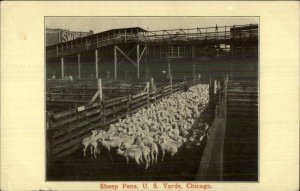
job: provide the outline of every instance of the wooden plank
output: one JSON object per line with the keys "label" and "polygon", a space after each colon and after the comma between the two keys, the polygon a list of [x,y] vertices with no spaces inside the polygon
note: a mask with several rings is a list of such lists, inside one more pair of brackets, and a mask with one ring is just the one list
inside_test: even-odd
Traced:
{"label": "wooden plank", "polygon": [[101,123],[97,123],[95,124],[94,124],[89,127],[85,128],[80,131],[74,136],[74,135],[65,141],[69,143],[60,144],[64,142],[62,142],[58,145],[59,144],[54,144],[59,146],[52,147],[53,150],[53,153],[54,155],[66,149],[71,147],[73,145],[80,143],[87,134],[90,133],[91,130],[96,128],[97,127],[101,125]]}
{"label": "wooden plank", "polygon": [[76,109],[74,109],[64,112],[62,112],[57,114],[53,114],[52,116],[55,120],[56,119],[70,115],[76,113]]}
{"label": "wooden plank", "polygon": [[105,108],[108,108],[119,104],[127,102],[129,100],[127,98],[123,98],[121,99],[116,100],[118,101],[107,103],[105,103]]}
{"label": "wooden plank", "polygon": [[81,145],[79,144],[77,144],[75,145],[71,148],[64,152],[58,154],[54,156],[54,161],[57,161],[64,158],[69,155],[75,152],[81,148]]}
{"label": "wooden plank", "polygon": [[94,107],[98,107],[98,104],[93,104],[95,105],[91,105],[80,112],[78,112],[78,117],[77,115],[63,120],[63,121],[54,122],[51,127],[52,128],[56,128],[60,127],[69,123],[71,123],[77,120],[79,120],[85,117],[92,115],[96,113],[100,113],[99,109],[93,110],[94,111],[87,112],[87,110],[89,110],[93,108],[94,109]]}
{"label": "wooden plank", "polygon": [[147,99],[147,95],[145,95],[143,96],[138,98],[132,99],[131,103],[133,104],[141,101]]}
{"label": "wooden plank", "polygon": [[62,121],[57,122],[53,122],[51,126],[51,128],[57,128],[62,126],[68,124],[77,120],[77,116],[73,116],[71,117],[66,119]]}
{"label": "wooden plank", "polygon": [[143,96],[147,94],[147,92],[141,92],[143,93],[137,94],[132,96],[132,99],[136,99],[135,98]]}
{"label": "wooden plank", "polygon": [[97,116],[92,118],[91,118],[84,121],[82,121],[76,124],[73,124],[68,127],[61,130],[57,131],[53,133],[53,138],[55,138],[55,139],[59,137],[60,136],[62,136],[67,133],[75,130],[78,128],[79,128],[88,124],[96,121],[102,118],[100,117],[102,116]]}

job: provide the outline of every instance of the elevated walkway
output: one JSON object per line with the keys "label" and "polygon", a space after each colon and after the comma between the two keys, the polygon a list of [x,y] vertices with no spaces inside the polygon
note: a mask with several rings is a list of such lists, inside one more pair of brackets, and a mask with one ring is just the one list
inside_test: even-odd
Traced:
{"label": "elevated walkway", "polygon": [[170,30],[148,31],[138,28],[129,32],[125,29],[119,29],[107,31],[80,38],[70,41],[49,46],[46,49],[46,58],[54,58],[86,51],[96,50],[95,49],[114,45],[138,43],[143,44],[176,44],[180,45],[185,44],[191,44],[208,43],[212,42],[217,43],[230,43],[234,41],[252,41],[257,42],[258,38],[258,25],[249,24],[251,25],[231,26],[220,26],[201,28],[179,29]]}

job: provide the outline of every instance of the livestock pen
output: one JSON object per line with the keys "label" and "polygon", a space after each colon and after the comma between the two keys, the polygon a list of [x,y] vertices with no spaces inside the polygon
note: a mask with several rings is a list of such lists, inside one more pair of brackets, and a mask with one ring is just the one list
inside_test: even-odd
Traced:
{"label": "livestock pen", "polygon": [[[115,165],[119,165],[118,169],[122,167],[126,168],[117,156],[113,153],[114,162],[112,163],[105,150],[98,159],[94,159],[84,158],[82,154],[82,147],[81,142],[84,137],[88,136],[92,129],[107,129],[107,125],[132,114],[144,107],[149,107],[149,105],[172,95],[173,93],[184,92],[187,86],[191,87],[200,81],[192,81],[190,82],[183,82],[172,84],[162,87],[156,88],[155,91],[147,91],[137,94],[93,103],[49,116],[49,126],[47,134],[48,146],[48,155],[49,163],[47,172],[50,179],[60,176],[64,176],[67,179],[74,180],[85,177],[88,179],[98,178],[105,179],[120,179],[115,171]],[[175,179],[185,176],[185,179],[192,179],[197,170],[201,156],[206,140],[203,140],[202,144],[195,146],[191,146],[192,142],[186,145],[187,149],[181,148],[176,155],[163,162],[159,161],[159,163],[146,171],[142,170],[144,178],[149,180],[154,179],[158,180],[163,172],[168,178]],[[207,105],[203,105],[204,112],[196,120],[194,126],[196,127],[204,123],[208,123],[211,117],[209,113]],[[182,172],[182,176],[171,177],[175,169]],[[135,173],[131,172],[131,177],[136,173],[136,168],[127,168],[134,171]],[[97,175],[96,169],[101,170],[101,175]],[[124,178],[130,179],[130,174],[124,175]],[[83,173],[91,173],[91,176],[87,176]],[[89,168],[91,172],[84,171]],[[99,161],[96,166],[95,161]],[[63,175],[62,172],[68,173]],[[85,166],[82,170],[82,166]]]}

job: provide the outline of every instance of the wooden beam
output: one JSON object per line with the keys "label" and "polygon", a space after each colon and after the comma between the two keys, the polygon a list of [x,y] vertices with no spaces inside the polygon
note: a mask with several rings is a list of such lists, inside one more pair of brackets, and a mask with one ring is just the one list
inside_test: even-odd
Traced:
{"label": "wooden beam", "polygon": [[115,46],[118,51],[125,57],[134,65],[137,66],[135,62],[124,53],[121,49],[116,46]]}
{"label": "wooden beam", "polygon": [[118,47],[114,46],[114,79],[117,79],[117,48]]}
{"label": "wooden beam", "polygon": [[100,101],[103,101],[103,96],[102,85],[102,81],[100,77],[98,80],[98,90]]}
{"label": "wooden beam", "polygon": [[140,61],[144,53],[147,48],[146,46],[145,46],[142,51],[141,56],[140,54],[139,61]]}
{"label": "wooden beam", "polygon": [[192,59],[194,59],[195,55],[194,45],[193,47],[192,45]]}
{"label": "wooden beam", "polygon": [[95,75],[97,79],[98,77],[98,51],[96,48],[95,53],[95,74],[97,75]]}
{"label": "wooden beam", "polygon": [[137,45],[137,64],[136,62],[137,68],[137,76],[138,80],[140,76],[140,54],[139,56],[140,52],[140,47],[138,43]]}
{"label": "wooden beam", "polygon": [[96,100],[99,95],[99,91],[97,91],[89,102],[88,101],[89,104],[92,103]]}
{"label": "wooden beam", "polygon": [[80,80],[81,76],[81,62],[80,53],[78,53],[78,77]]}
{"label": "wooden beam", "polygon": [[61,78],[64,79],[64,57],[61,57]]}

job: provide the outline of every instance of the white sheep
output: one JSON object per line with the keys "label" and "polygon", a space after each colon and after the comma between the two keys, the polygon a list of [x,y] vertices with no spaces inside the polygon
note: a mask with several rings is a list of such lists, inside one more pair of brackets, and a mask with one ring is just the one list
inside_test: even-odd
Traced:
{"label": "white sheep", "polygon": [[170,155],[168,156],[172,156],[171,157],[175,155],[176,154],[178,150],[177,146],[169,142],[166,142],[165,139],[161,139],[159,143],[159,144],[161,147],[162,152],[162,156],[161,160],[162,162],[164,158],[166,153]]}
{"label": "white sheep", "polygon": [[142,153],[143,159],[145,163],[145,169],[148,169],[150,167],[151,159],[150,155],[151,151],[150,153],[150,148],[146,146],[141,143],[140,145],[136,145],[122,144],[120,148],[123,149],[139,149]]}
{"label": "white sheep", "polygon": [[95,135],[96,137],[97,131],[96,130],[92,130],[92,135],[83,139],[82,141],[83,149],[83,154],[84,158],[86,155],[86,151],[87,149],[90,145],[91,140]]}
{"label": "white sheep", "polygon": [[117,154],[123,156],[126,160],[127,166],[129,163],[129,159],[133,159],[136,163],[139,167],[140,166],[140,162],[142,158],[142,152],[138,149],[127,149],[123,151],[124,150],[118,149],[117,150]]}

